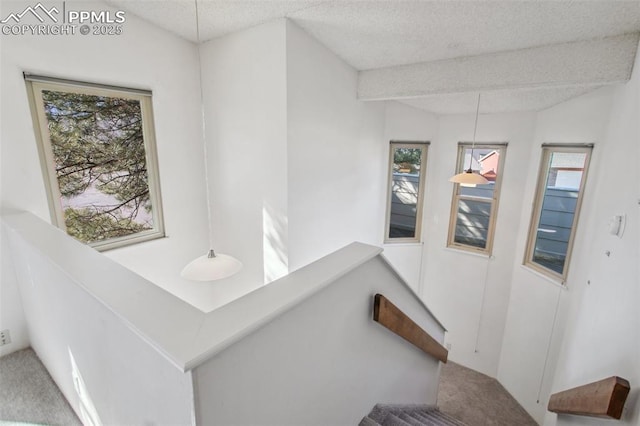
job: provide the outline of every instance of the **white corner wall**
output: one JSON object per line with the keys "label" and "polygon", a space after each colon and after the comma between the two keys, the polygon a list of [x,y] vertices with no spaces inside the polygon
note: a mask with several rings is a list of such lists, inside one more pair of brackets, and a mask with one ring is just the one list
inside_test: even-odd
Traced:
{"label": "white corner wall", "polygon": [[492,258],[446,248],[453,185],[447,180],[454,174],[458,141],[472,141],[475,114],[439,116],[437,141],[430,147],[429,176],[424,225],[426,246],[423,258],[423,297],[448,329],[447,341],[451,346],[450,359],[493,377],[497,375],[501,347],[511,284],[510,276],[515,254],[515,242],[513,238],[520,226],[520,209],[524,201],[522,190],[527,177],[522,172],[523,165],[527,165],[535,119],[535,113],[512,113],[508,114],[481,114],[478,121],[477,142],[508,142],[496,226]]}
{"label": "white corner wall", "polygon": [[382,164],[386,154],[385,145],[382,141],[384,126],[384,103],[363,103],[356,99],[357,72],[292,22],[287,20],[287,75],[288,159],[289,267],[294,270],[352,241],[380,244],[385,211],[380,206],[380,195],[385,188]]}
{"label": "white corner wall", "polygon": [[[1,172],[1,202],[3,210],[27,210],[49,222],[50,218],[23,76],[24,71],[42,75],[152,90],[161,185],[167,237],[126,248],[109,251],[105,254],[194,305],[211,296],[208,288],[181,280],[178,274],[184,265],[207,247],[205,198],[196,50],[194,45],[127,13],[123,34],[118,36],[73,35],[69,36],[2,36],[0,89],[2,93],[0,104]],[[7,351],[18,349],[27,342],[24,325],[11,268],[3,266],[0,287],[2,306],[12,306],[17,309],[2,309],[0,329],[10,329],[15,343],[1,349]],[[67,10],[115,10],[101,2],[86,2],[66,1]],[[2,1],[0,14],[5,17],[9,12],[23,9],[32,3],[27,1],[9,2]]]}
{"label": "white corner wall", "polygon": [[[383,215],[380,233],[381,242],[384,240],[386,207],[388,194],[389,152],[389,142],[393,140],[400,141],[423,141],[436,142],[438,129],[438,117],[434,114],[394,101],[387,101],[385,105],[385,125],[383,142],[384,150],[382,161],[381,173],[384,177],[384,184],[380,196],[380,205]],[[422,242],[416,243],[392,243],[384,244],[384,255],[409,284],[418,294],[422,294],[422,258],[424,254],[424,237],[426,233],[423,226],[422,233]],[[430,188],[434,184],[431,180],[431,148],[429,148],[425,170],[426,175],[423,206],[425,214],[428,214],[426,203],[430,193]]]}
{"label": "white corner wall", "polygon": [[[606,133],[611,119],[612,97],[613,88],[604,88],[545,110],[538,113],[533,146],[531,146],[527,182],[524,188],[524,201],[520,212],[522,225],[517,233],[516,256],[511,279],[512,287],[498,378],[506,388],[539,423],[543,421],[555,371],[560,371],[561,366],[556,367],[559,349],[564,339],[572,339],[572,332],[566,329],[568,313],[572,304],[579,303],[581,289],[587,286],[587,280],[594,280],[594,272],[605,249],[601,246],[596,249],[592,244],[596,234],[607,241],[607,217],[597,217],[596,210],[605,205],[616,211],[614,206],[625,198],[619,184],[610,185],[607,176],[615,170],[622,170],[620,161],[625,155],[615,158],[611,152],[630,150],[633,145],[625,139],[609,138]],[[553,142],[595,143],[576,236],[574,250],[565,288],[522,266],[541,152],[540,144]],[[598,349],[593,348],[595,356],[600,356],[601,350],[598,343]],[[570,362],[581,363],[582,354]],[[616,331],[610,330],[610,335],[617,335]],[[607,182],[606,186],[600,183],[603,179]],[[590,380],[584,380],[579,384],[586,384]]]}
{"label": "white corner wall", "polygon": [[[582,241],[574,250],[572,281],[569,293],[564,336],[551,389],[552,393],[614,375],[628,379],[632,389],[619,424],[636,425],[640,424],[640,313],[639,304],[640,296],[640,173],[637,166],[640,159],[640,55],[637,55],[632,79],[626,84],[615,87],[612,91],[610,114],[605,114],[606,123],[601,143],[597,143],[598,159],[590,179],[592,196],[586,198],[583,210],[586,214],[581,218],[584,234]],[[612,215],[626,215],[626,226],[622,237],[610,235],[607,226]],[[546,412],[544,425],[573,425],[579,420],[568,416],[559,416]],[[582,425],[601,425],[596,419],[580,419]]]}
{"label": "white corner wall", "polygon": [[[388,141],[392,139],[431,140],[436,134],[436,116],[396,102],[367,103],[356,100],[357,72],[289,20],[282,19],[270,22],[205,43],[201,48],[207,121],[209,174],[210,178],[215,242],[217,249],[237,256],[246,266],[237,276],[216,283],[218,301],[228,301],[262,284],[273,280],[355,240],[382,245],[383,237]],[[403,276],[417,289],[421,251],[419,245],[411,247],[390,246],[388,256]]]}
{"label": "white corner wall", "polygon": [[216,283],[220,298],[227,302],[288,272],[287,154],[286,113],[285,20],[277,20],[210,41],[201,46],[210,186],[215,245],[217,251],[234,255],[245,264],[243,270],[235,276]]}

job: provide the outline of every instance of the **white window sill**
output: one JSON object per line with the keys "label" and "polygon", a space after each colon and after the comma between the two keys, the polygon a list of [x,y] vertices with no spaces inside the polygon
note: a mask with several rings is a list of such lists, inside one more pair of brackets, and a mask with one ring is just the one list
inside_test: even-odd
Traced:
{"label": "white window sill", "polygon": [[404,247],[402,246],[413,247],[418,247],[423,245],[423,243],[421,242],[401,242],[385,241],[384,243],[383,241],[383,246]]}
{"label": "white window sill", "polygon": [[524,264],[519,265],[527,271],[548,282],[555,286],[560,288],[564,290],[568,290],[567,286],[560,281],[557,280],[533,269]]}
{"label": "white window sill", "polygon": [[444,250],[462,254],[471,255],[469,256],[479,257],[487,259],[494,259],[494,256],[487,253],[483,253],[455,248],[456,247],[445,247]]}

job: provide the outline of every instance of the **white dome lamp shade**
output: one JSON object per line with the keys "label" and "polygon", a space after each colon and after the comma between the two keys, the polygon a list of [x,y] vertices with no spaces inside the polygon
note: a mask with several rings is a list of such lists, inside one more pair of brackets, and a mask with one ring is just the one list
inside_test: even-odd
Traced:
{"label": "white dome lamp shade", "polygon": [[197,258],[185,266],[181,273],[181,277],[194,281],[213,281],[229,277],[235,274],[241,270],[243,265],[240,261],[231,256],[224,254],[217,254],[211,249],[207,254]]}
{"label": "white dome lamp shade", "polygon": [[[195,259],[184,267],[181,273],[181,277],[189,280],[202,282],[209,281],[213,281],[229,277],[237,273],[241,270],[243,265],[240,261],[229,255],[219,253],[217,254],[210,248],[208,253]],[[207,210],[207,215],[209,231],[209,242],[211,247],[213,246],[212,219],[212,212],[210,200],[210,192],[208,176],[208,161],[206,139],[206,128],[202,72],[201,56],[199,47],[200,43],[199,14],[198,16],[198,0],[195,0],[196,31],[198,46],[198,60],[199,70],[200,92],[204,164]]]}
{"label": "white dome lamp shade", "polygon": [[488,184],[489,182],[486,178],[478,173],[475,173],[472,169],[473,156],[475,145],[478,121],[480,102],[480,94],[478,94],[478,100],[477,104],[475,121],[473,139],[471,152],[468,169],[451,177],[449,181],[465,187],[474,187],[477,185]]}
{"label": "white dome lamp shade", "polygon": [[457,183],[463,186],[470,187],[474,187],[477,185],[487,184],[490,182],[480,174],[474,172],[471,167],[463,172],[455,175],[449,179],[450,182]]}

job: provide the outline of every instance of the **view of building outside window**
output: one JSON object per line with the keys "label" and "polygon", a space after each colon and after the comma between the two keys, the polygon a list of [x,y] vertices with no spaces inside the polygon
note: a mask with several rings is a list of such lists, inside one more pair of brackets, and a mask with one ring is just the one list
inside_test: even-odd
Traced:
{"label": "view of building outside window", "polygon": [[457,174],[470,168],[487,179],[488,183],[481,185],[467,186],[463,184],[456,184],[454,191],[453,209],[450,228],[449,245],[460,248],[469,247],[483,251],[489,251],[489,242],[493,226],[497,198],[498,184],[501,177],[501,154],[505,148],[501,146],[494,146],[482,144],[477,144],[473,149],[466,144],[459,147]]}
{"label": "view of building outside window", "polygon": [[392,153],[390,199],[388,203],[388,224],[386,240],[419,240],[419,222],[421,215],[421,191],[423,168],[426,152],[426,146],[411,144],[392,144]]}
{"label": "view of building outside window", "polygon": [[587,153],[581,152],[551,152],[548,160],[545,185],[535,239],[532,261],[559,274],[563,273],[571,239],[572,229],[574,225],[579,195],[587,159]]}

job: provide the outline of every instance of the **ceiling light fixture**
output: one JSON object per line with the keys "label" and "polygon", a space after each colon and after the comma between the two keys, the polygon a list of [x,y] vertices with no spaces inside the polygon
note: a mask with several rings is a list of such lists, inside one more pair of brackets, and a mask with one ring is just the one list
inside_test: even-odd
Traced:
{"label": "ceiling light fixture", "polygon": [[479,92],[478,97],[474,129],[473,139],[469,164],[469,168],[461,173],[455,175],[448,180],[451,182],[456,183],[466,187],[475,187],[476,185],[487,184],[490,182],[486,178],[478,173],[475,173],[472,169],[473,156],[474,152],[476,137],[479,113],[480,101],[480,94]]}
{"label": "ceiling light fixture", "polygon": [[[233,257],[225,254],[216,254],[212,248],[206,254],[197,258],[184,267],[181,273],[181,277],[195,281],[212,281],[225,278],[233,275],[240,271],[242,267],[242,263]],[[202,63],[200,49],[200,35],[198,5],[198,0],[195,0],[195,9],[199,73],[202,133],[204,157],[205,187],[206,191],[207,215],[210,247],[213,247],[213,234],[212,213],[208,175],[208,162],[206,138],[206,127],[202,68]]]}

